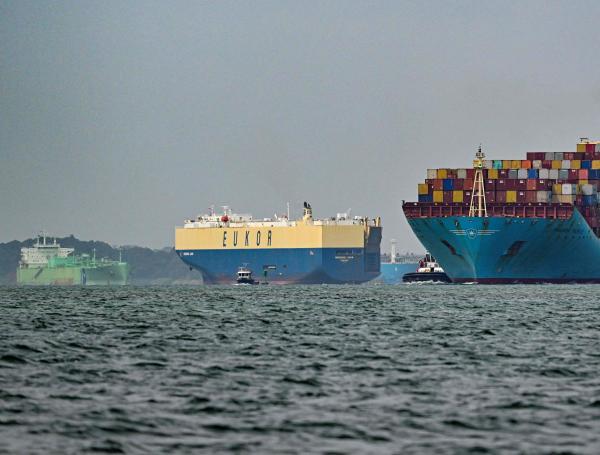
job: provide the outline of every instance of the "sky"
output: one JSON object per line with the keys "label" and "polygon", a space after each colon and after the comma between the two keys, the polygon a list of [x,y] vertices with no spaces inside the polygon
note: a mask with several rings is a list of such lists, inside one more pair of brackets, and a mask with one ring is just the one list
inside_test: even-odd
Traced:
{"label": "sky", "polygon": [[58,236],[73,234],[81,239],[158,248],[173,245],[174,227],[214,206],[228,205],[236,212],[262,217],[284,212],[289,201],[293,215],[300,216],[303,201],[310,201],[316,217],[328,217],[351,208],[352,215],[382,216],[385,252],[396,238],[399,251],[424,251],[402,215],[402,200],[417,200],[417,184],[426,178],[426,168],[468,168],[479,143],[489,158],[523,159],[527,151],[574,151],[578,137],[600,138],[600,1],[168,1],[53,1],[3,0],[0,4],[0,242],[30,238],[43,229]]}

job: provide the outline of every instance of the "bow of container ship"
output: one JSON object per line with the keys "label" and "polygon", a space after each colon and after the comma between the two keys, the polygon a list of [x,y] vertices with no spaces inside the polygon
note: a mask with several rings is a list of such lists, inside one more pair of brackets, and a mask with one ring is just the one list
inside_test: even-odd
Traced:
{"label": "bow of container ship", "polygon": [[369,281],[380,274],[380,245],[382,228],[379,218],[349,217],[345,214],[322,220],[313,219],[311,206],[305,203],[303,218],[293,221],[284,216],[269,219],[255,220],[249,215],[235,215],[226,207],[222,215],[209,214],[199,216],[194,220],[187,220],[184,225],[175,229],[175,248],[178,255],[188,266],[201,272],[206,283],[227,284],[235,282],[236,272],[242,266],[250,269],[256,278],[263,282],[276,284],[359,283]]}
{"label": "bow of container ship", "polygon": [[424,183],[419,184],[419,202],[403,202],[403,210],[413,231],[420,241],[436,258],[453,282],[505,283],[574,282],[600,282],[600,218],[598,190],[600,182],[600,143],[582,139],[577,145],[577,152],[528,153],[526,160],[480,160],[481,188],[477,184],[477,165],[472,169],[429,169]]}

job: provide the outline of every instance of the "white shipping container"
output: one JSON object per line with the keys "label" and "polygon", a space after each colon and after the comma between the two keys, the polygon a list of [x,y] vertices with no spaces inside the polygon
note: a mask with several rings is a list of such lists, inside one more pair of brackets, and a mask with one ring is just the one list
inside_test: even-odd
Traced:
{"label": "white shipping container", "polygon": [[555,158],[555,154],[552,152],[546,152],[545,155],[545,160],[554,160]]}
{"label": "white shipping container", "polygon": [[533,160],[532,163],[532,167],[535,169],[541,169],[542,167],[542,160]]}
{"label": "white shipping container", "polygon": [[558,160],[563,160],[564,158],[563,152],[555,152],[555,158],[553,159]]}
{"label": "white shipping container", "polygon": [[572,188],[571,184],[562,184],[562,189],[561,194],[566,195],[571,195],[572,193]]}
{"label": "white shipping container", "polygon": [[437,169],[427,169],[427,179],[437,179]]}
{"label": "white shipping container", "polygon": [[569,160],[562,160],[561,169],[570,169],[571,165],[571,161]]}
{"label": "white shipping container", "polygon": [[528,175],[528,170],[526,169],[519,169],[517,174],[517,178],[520,179],[527,179]]}
{"label": "white shipping container", "polygon": [[540,169],[539,170],[539,179],[548,179],[549,177],[549,171],[551,170],[542,168]]}
{"label": "white shipping container", "polygon": [[550,191],[537,191],[536,197],[536,201],[538,202],[545,203],[550,202],[552,194]]}
{"label": "white shipping container", "polygon": [[492,169],[493,167],[493,161],[491,160],[483,160],[483,167],[487,169]]}
{"label": "white shipping container", "polygon": [[457,169],[457,178],[460,179],[466,179],[467,177],[467,173],[466,169]]}
{"label": "white shipping container", "polygon": [[549,176],[546,178],[554,180],[558,180],[559,176],[559,174],[558,169],[550,169],[549,172]]}
{"label": "white shipping container", "polygon": [[600,153],[600,143],[596,144],[595,145],[595,153]]}
{"label": "white shipping container", "polygon": [[563,180],[567,180],[569,177],[569,171],[566,169],[562,169],[558,170],[558,179]]}
{"label": "white shipping container", "polygon": [[582,184],[581,187],[581,193],[584,195],[591,195],[595,194],[596,190],[594,185],[588,184]]}

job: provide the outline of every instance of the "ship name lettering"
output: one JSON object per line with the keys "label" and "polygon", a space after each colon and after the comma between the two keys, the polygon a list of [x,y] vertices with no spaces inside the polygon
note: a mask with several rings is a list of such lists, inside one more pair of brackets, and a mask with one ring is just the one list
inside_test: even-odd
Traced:
{"label": "ship name lettering", "polygon": [[233,236],[233,245],[234,247],[237,246],[238,235],[238,231],[234,231]]}
{"label": "ship name lettering", "polygon": [[246,231],[245,234],[245,246],[249,246],[249,231]]}
{"label": "ship name lettering", "polygon": [[267,236],[267,246],[271,246],[272,235],[272,231],[270,230],[269,229]]}
{"label": "ship name lettering", "polygon": [[227,246],[226,242],[227,238],[227,231],[223,231],[223,241],[222,246],[225,247]]}
{"label": "ship name lettering", "polygon": [[256,236],[256,245],[259,246],[260,246],[261,236],[261,231],[257,231]]}

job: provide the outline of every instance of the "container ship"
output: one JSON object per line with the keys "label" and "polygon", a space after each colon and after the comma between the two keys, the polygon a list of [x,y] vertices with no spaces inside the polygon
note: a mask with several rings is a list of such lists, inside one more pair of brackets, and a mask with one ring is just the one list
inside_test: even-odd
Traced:
{"label": "container ship", "polygon": [[264,283],[280,284],[361,283],[377,277],[380,273],[380,246],[382,231],[380,218],[350,217],[345,212],[328,219],[313,219],[311,205],[305,202],[302,219],[292,220],[286,215],[256,220],[250,215],[233,214],[228,207],[224,207],[223,214],[217,216],[212,209],[209,214],[199,216],[195,219],[185,221],[184,226],[175,228],[175,250],[185,264],[201,272],[206,284],[235,284],[238,268],[245,267]]}
{"label": "container ship", "polygon": [[21,249],[21,258],[17,271],[17,284],[22,285],[124,285],[128,283],[129,266],[126,262],[104,259],[96,260],[95,253],[91,258],[88,254],[74,255],[74,248],[63,248],[54,240],[50,243],[44,233],[37,238],[33,247]]}
{"label": "container ship", "polygon": [[428,169],[425,182],[418,184],[418,202],[403,202],[403,210],[410,226],[425,248],[435,256],[453,282],[506,283],[537,283],[600,282],[600,214],[598,189],[600,185],[600,143],[581,138],[574,152],[528,152],[524,160],[487,160],[480,147],[471,169]]}

